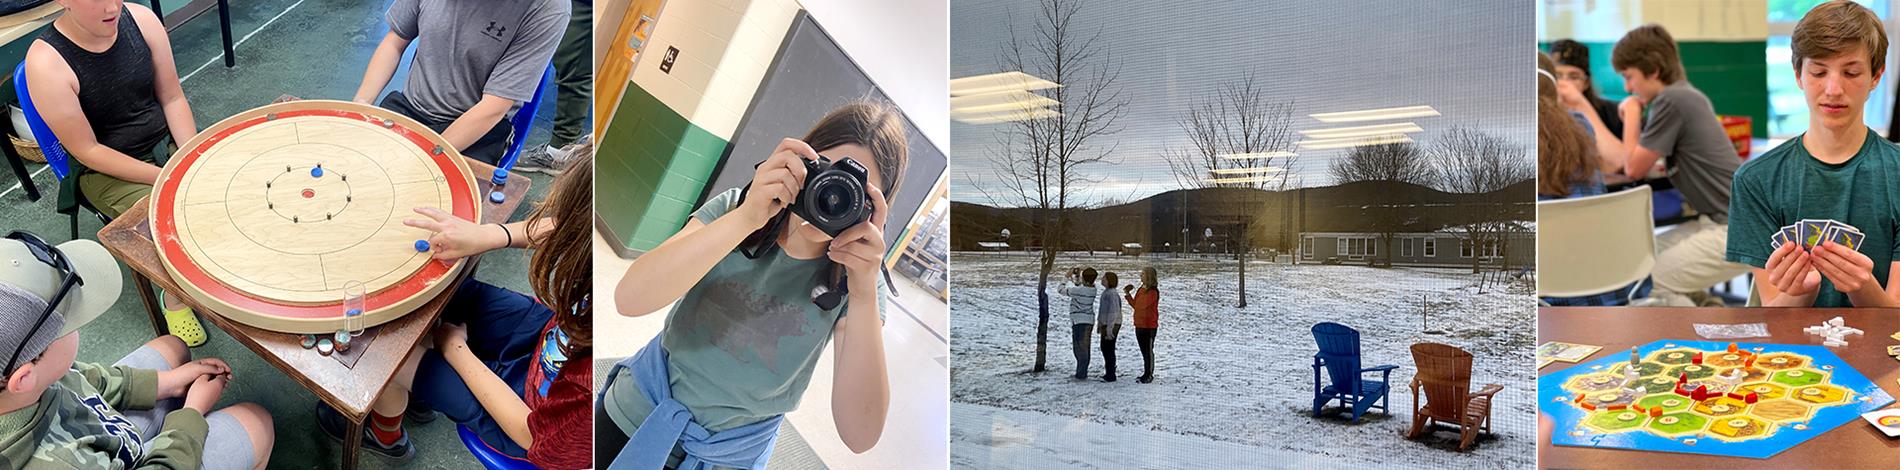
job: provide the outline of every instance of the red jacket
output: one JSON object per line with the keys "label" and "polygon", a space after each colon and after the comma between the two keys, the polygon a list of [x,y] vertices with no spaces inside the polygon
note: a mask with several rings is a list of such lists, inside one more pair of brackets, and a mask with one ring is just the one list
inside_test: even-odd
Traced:
{"label": "red jacket", "polygon": [[[547,388],[546,395],[538,393],[544,374],[541,358],[542,351],[537,350],[524,392],[524,399],[529,408],[528,422],[534,445],[528,450],[527,457],[530,462],[543,469],[582,469],[594,467],[593,458],[592,362],[591,354],[567,359]],[[544,327],[543,338],[548,333]],[[554,327],[551,321],[547,328]]]}
{"label": "red jacket", "polygon": [[1134,310],[1134,324],[1136,328],[1146,328],[1151,329],[1158,328],[1158,290],[1144,287],[1138,290],[1134,296],[1125,296],[1127,300]]}

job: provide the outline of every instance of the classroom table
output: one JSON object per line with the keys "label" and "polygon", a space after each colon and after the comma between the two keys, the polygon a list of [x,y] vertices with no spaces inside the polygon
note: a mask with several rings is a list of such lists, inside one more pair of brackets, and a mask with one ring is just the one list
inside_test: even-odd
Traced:
{"label": "classroom table", "polygon": [[[1828,348],[1889,394],[1900,398],[1900,362],[1885,354],[1885,347],[1900,342],[1888,337],[1900,329],[1900,309],[1600,307],[1542,307],[1538,313],[1538,343],[1558,341],[1603,347],[1600,351],[1578,363],[1555,362],[1540,369],[1540,376],[1612,355],[1626,354],[1629,348],[1664,339],[1703,340],[1694,332],[1693,324],[1766,323],[1770,337],[1731,340],[1738,342],[1820,345],[1822,338],[1805,334],[1802,330],[1839,315],[1847,326],[1865,330],[1865,335],[1847,337],[1848,347]],[[1541,468],[1721,468],[1726,469],[1767,468],[1900,468],[1900,440],[1887,437],[1865,421],[1856,419],[1766,459],[1760,459],[1618,449],[1603,449],[1552,445],[1548,437],[1540,437],[1538,449]],[[1550,424],[1540,410],[1540,427]]]}
{"label": "classroom table", "polygon": [[[302,347],[299,335],[263,330],[229,320],[197,305],[195,301],[184,299],[204,319],[208,320],[348,418],[352,426],[346,431],[342,467],[356,469],[363,424],[371,404],[393,378],[396,371],[433,326],[462,280],[472,276],[480,258],[472,257],[451,286],[418,310],[397,320],[374,328],[374,335],[353,368],[336,359]],[[148,278],[168,292],[181,292],[160,261],[149,227],[148,197],[101,229],[97,238],[119,261],[132,268],[134,275]],[[532,182],[527,177],[516,174],[501,189],[507,197],[502,204],[484,201],[482,223],[505,223],[522,201]],[[157,312],[155,294],[146,282],[135,282],[149,312]],[[476,176],[492,175],[494,166],[470,159],[467,164]],[[476,178],[480,189],[476,194],[487,194],[495,188],[488,178]],[[161,335],[166,331],[162,318],[153,316],[153,326]]]}

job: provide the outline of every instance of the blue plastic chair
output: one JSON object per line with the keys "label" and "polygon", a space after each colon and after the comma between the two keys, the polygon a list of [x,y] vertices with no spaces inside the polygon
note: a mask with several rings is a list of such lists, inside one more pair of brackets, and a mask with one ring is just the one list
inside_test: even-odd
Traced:
{"label": "blue plastic chair", "polygon": [[[22,62],[14,70],[12,78],[17,97],[32,137],[40,147],[47,164],[52,170],[57,180],[62,182],[71,176],[70,156],[39,114],[30,96]],[[93,207],[90,201],[85,199],[82,192],[73,191],[78,206],[94,214],[102,224],[110,223],[111,219]],[[70,237],[78,240],[78,212],[75,210],[61,211],[69,215]]]}
{"label": "blue plastic chair", "polygon": [[503,202],[503,194],[499,187],[505,185],[509,173],[515,166],[520,154],[523,150],[533,121],[539,107],[550,90],[555,70],[551,63],[545,70],[541,81],[532,98],[516,110],[510,121],[511,129],[508,148],[499,162],[490,181],[498,187],[490,195],[491,202],[499,203]]}
{"label": "blue plastic chair", "polygon": [[[1381,365],[1376,367],[1362,368],[1359,332],[1339,323],[1323,322],[1314,326],[1312,330],[1320,350],[1314,357],[1313,367],[1315,380],[1313,416],[1319,417],[1323,407],[1335,400],[1351,408],[1351,420],[1356,423],[1362,415],[1375,408],[1388,414],[1389,373],[1399,367],[1395,365]],[[1373,380],[1362,377],[1368,372],[1380,372],[1381,379]],[[1322,367],[1327,373],[1325,377],[1320,376]]]}
{"label": "blue plastic chair", "polygon": [[538,470],[538,467],[527,461],[510,456],[490,446],[485,442],[470,428],[465,425],[458,425],[458,433],[461,441],[481,465],[490,470]]}

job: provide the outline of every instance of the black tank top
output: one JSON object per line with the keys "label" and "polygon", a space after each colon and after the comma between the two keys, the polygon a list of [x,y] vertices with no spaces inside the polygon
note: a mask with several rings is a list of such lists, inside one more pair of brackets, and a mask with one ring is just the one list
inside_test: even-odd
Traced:
{"label": "black tank top", "polygon": [[46,28],[39,38],[49,44],[62,56],[77,78],[79,85],[78,97],[82,111],[99,143],[130,156],[151,162],[153,148],[164,138],[168,129],[162,109],[156,99],[152,55],[137,25],[128,12],[122,11],[118,24],[118,36],[111,47],[103,52],[96,53],[81,48],[53,27]]}

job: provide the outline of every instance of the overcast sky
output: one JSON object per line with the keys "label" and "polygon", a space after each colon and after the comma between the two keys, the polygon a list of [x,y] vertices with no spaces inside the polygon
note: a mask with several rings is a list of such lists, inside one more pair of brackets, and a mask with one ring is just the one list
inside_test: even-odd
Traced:
{"label": "overcast sky", "polygon": [[[1118,84],[1129,101],[1122,132],[1102,138],[1100,149],[1116,144],[1119,164],[1095,166],[1087,171],[1104,182],[1081,193],[1084,202],[1137,199],[1179,188],[1161,151],[1185,145],[1185,136],[1177,122],[1189,104],[1216,90],[1221,83],[1255,73],[1270,100],[1292,102],[1294,130],[1405,121],[1325,124],[1307,114],[1417,105],[1431,105],[1443,115],[1411,120],[1426,130],[1411,136],[1425,146],[1452,126],[1472,127],[1503,138],[1535,154],[1535,8],[1527,1],[1194,1],[1172,2],[1099,0],[1083,3],[1075,21],[1089,31],[1100,28],[1111,58],[1123,64]],[[953,78],[1000,72],[999,59],[1013,21],[1019,35],[1030,32],[1037,13],[1035,0],[958,0],[951,2],[951,73]],[[1008,124],[976,125],[952,122],[952,200],[992,204],[977,187],[997,177],[988,159],[999,134]],[[1330,185],[1327,163],[1348,150],[1303,150],[1294,174],[1309,186]]]}

